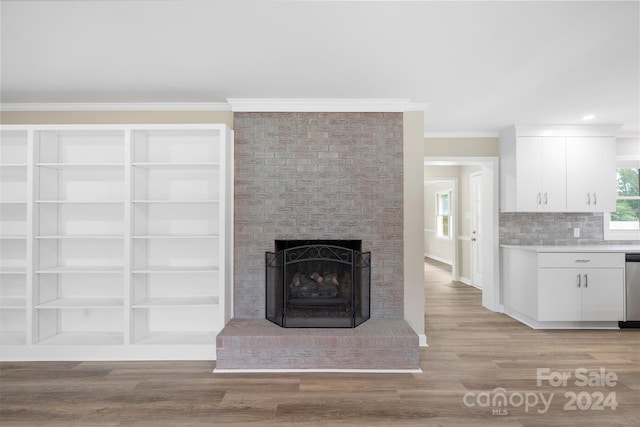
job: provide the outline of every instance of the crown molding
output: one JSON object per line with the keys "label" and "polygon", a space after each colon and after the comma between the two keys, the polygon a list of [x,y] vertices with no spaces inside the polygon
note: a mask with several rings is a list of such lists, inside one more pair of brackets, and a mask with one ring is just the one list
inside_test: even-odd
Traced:
{"label": "crown molding", "polygon": [[232,112],[394,112],[423,111],[427,108],[427,104],[412,103],[409,99],[268,99],[246,98],[228,98],[227,101],[231,106]]}
{"label": "crown molding", "polygon": [[227,103],[2,103],[0,106],[0,111],[230,111],[231,109]]}

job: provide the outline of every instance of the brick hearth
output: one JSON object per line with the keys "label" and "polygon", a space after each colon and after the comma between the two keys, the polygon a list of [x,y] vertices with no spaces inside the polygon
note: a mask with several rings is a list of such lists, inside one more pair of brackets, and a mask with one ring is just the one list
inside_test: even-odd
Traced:
{"label": "brick hearth", "polygon": [[299,369],[312,370],[361,369],[384,370],[417,370],[419,365],[418,337],[403,319],[371,319],[354,329],[290,328],[282,328],[266,320],[252,319],[233,319],[217,337],[217,349],[216,372],[227,370]]}

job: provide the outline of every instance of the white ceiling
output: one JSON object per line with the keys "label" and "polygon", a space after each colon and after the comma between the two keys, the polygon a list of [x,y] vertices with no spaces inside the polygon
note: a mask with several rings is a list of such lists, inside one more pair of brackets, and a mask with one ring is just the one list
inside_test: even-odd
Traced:
{"label": "white ceiling", "polygon": [[514,123],[581,124],[583,115],[595,114],[594,123],[620,123],[622,134],[640,135],[640,2],[580,1],[558,2],[363,1],[153,0],[109,1],[1,0],[1,103],[127,103],[224,102],[229,98],[407,99],[425,105],[426,134],[492,134]]}

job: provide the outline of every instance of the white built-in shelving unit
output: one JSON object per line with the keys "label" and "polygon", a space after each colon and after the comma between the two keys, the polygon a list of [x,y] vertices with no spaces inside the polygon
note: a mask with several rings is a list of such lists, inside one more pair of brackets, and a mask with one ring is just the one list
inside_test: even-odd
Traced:
{"label": "white built-in shelving unit", "polygon": [[215,337],[231,316],[233,165],[232,131],[224,125],[109,125],[67,126],[2,126],[1,137],[0,237],[2,245],[0,264],[0,321],[0,357],[5,360],[211,359],[215,358]]}

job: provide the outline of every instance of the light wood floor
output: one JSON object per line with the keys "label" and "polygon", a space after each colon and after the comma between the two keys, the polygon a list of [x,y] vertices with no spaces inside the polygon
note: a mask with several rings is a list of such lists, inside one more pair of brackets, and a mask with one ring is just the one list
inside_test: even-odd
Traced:
{"label": "light wood floor", "polygon": [[[426,323],[429,346],[421,351],[423,374],[263,374],[259,375],[211,374],[214,362],[110,362],[0,363],[0,425],[5,426],[69,426],[124,425],[186,426],[197,425],[364,426],[636,426],[640,416],[640,330],[610,331],[535,331],[503,315],[492,313],[482,308],[480,291],[460,283],[452,283],[444,265],[426,262]],[[580,368],[592,376],[602,368],[617,375],[616,386],[593,387],[575,386],[575,371]],[[540,387],[536,385],[536,368],[571,372],[566,386],[551,387],[546,380]],[[589,409],[599,398],[598,392],[616,397],[618,407],[613,411],[608,404],[601,410],[565,409],[573,393],[580,398],[579,405]],[[510,403],[501,407],[484,404],[497,388],[502,388]],[[551,403],[545,413],[542,401],[526,410],[520,403],[522,398],[532,402],[541,393]],[[492,409],[506,410],[506,415],[493,414]]]}

